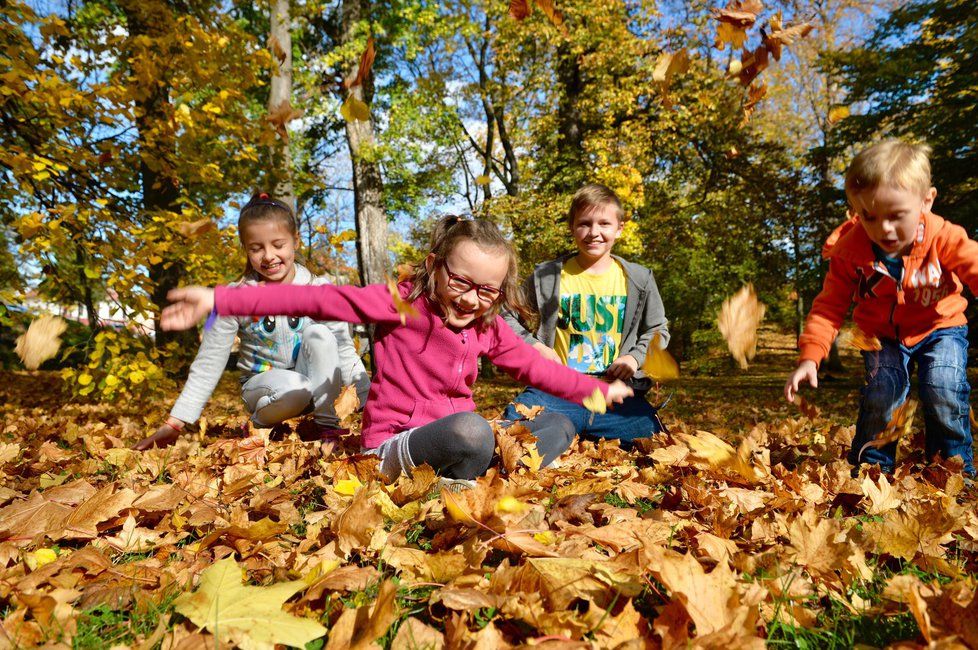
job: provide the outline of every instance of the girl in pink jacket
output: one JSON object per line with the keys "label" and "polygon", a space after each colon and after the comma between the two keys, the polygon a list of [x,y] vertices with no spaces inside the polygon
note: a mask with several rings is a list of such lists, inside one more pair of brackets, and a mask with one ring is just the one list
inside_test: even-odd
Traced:
{"label": "girl in pink jacket", "polygon": [[[503,310],[522,310],[515,251],[493,223],[450,216],[439,221],[432,235],[431,252],[394,291],[381,284],[363,287],[339,286],[189,287],[171,291],[168,297],[173,303],[161,313],[163,329],[187,329],[211,312],[219,316],[281,314],[375,325],[375,370],[363,415],[362,446],[382,457],[381,472],[391,479],[425,462],[446,478],[470,480],[486,472],[496,446],[490,423],[474,412],[471,388],[478,375],[478,356],[484,356],[517,380],[578,404],[597,394],[599,407],[619,403],[633,391],[620,380],[609,384],[542,357],[511,330],[499,314]],[[572,444],[575,428],[565,416],[546,412],[525,423],[536,436],[544,465],[550,463]]]}

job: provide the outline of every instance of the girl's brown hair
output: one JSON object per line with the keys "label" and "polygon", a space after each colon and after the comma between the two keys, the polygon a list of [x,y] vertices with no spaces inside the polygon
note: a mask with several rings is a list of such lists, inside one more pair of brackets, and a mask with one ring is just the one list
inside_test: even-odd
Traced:
{"label": "girl's brown hair", "polygon": [[[272,198],[268,193],[259,191],[254,193],[248,202],[240,211],[238,222],[239,241],[244,242],[241,238],[245,227],[255,222],[271,220],[276,220],[282,223],[293,237],[298,239],[298,229],[297,220],[293,211],[285,202]],[[244,274],[257,273],[251,266],[246,256]]]}
{"label": "girl's brown hair", "polygon": [[527,320],[531,315],[518,280],[518,260],[516,252],[511,243],[505,238],[496,225],[488,221],[449,215],[439,220],[432,231],[430,247],[434,258],[430,271],[426,263],[427,257],[414,266],[413,274],[407,278],[414,284],[406,301],[411,302],[423,294],[431,298],[435,293],[435,274],[438,268],[444,265],[446,259],[462,241],[472,241],[485,250],[502,250],[508,257],[508,267],[506,276],[500,288],[502,295],[483,315],[481,325],[488,326],[503,310],[515,313]]}

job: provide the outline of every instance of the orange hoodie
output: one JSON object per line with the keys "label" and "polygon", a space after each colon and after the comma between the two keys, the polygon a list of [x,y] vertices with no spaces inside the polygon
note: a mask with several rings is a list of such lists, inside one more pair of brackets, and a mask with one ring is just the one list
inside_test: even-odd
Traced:
{"label": "orange hoodie", "polygon": [[963,283],[978,295],[978,243],[970,239],[964,229],[928,212],[918,226],[916,239],[909,253],[903,257],[904,271],[900,285],[890,276],[883,264],[876,260],[869,238],[856,216],[832,232],[822,252],[829,261],[829,269],[822,290],[814,301],[799,342],[800,361],[811,360],[818,364],[827,356],[832,342],[842,325],[850,305],[855,302],[853,320],[865,334],[883,339],[899,340],[906,346],[915,345],[936,329],[966,325],[965,310],[968,302],[962,294]]}

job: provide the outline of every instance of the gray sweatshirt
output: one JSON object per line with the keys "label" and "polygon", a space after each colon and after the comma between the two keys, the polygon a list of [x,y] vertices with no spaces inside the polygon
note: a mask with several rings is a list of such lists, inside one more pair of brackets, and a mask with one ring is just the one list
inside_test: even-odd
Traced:
{"label": "gray sweatshirt", "polygon": [[[660,334],[659,344],[664,350],[670,338],[662,301],[651,270],[613,255],[614,259],[622,266],[627,279],[627,294],[620,353],[633,356],[640,367],[635,377],[639,379],[644,378],[641,368],[646,356],[650,342],[656,333]],[[578,253],[574,252],[537,265],[532,274],[523,282],[523,289],[530,307],[540,314],[540,323],[535,333],[530,332],[514,314],[505,311],[502,315],[515,332],[531,345],[540,342],[553,348],[560,301],[560,276],[564,263]]]}
{"label": "gray sweatshirt", "polygon": [[[217,318],[210,328],[204,331],[200,347],[180,395],[170,412],[171,416],[187,423],[196,421],[214,390],[227,364],[235,338],[240,337],[238,369],[242,371],[242,383],[253,375],[274,368],[291,369],[295,366],[305,326],[317,322],[305,317],[271,316],[267,317],[241,317],[223,316]],[[323,322],[335,336],[339,350],[341,379],[345,385],[356,384],[361,404],[365,402],[369,386],[369,378],[355,349],[348,323]],[[327,278],[314,276],[303,266],[296,264],[293,285],[331,284]],[[257,285],[260,279],[252,272],[236,285]]]}

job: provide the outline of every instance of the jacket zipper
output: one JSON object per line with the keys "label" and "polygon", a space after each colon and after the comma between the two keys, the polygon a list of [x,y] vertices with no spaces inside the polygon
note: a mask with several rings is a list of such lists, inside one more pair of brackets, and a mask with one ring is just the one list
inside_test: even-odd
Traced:
{"label": "jacket zipper", "polygon": [[468,330],[462,330],[461,334],[463,343],[463,347],[461,357],[458,364],[456,376],[455,388],[456,392],[459,390],[460,382],[461,382],[464,369],[464,364],[467,357],[467,353],[469,344],[468,334]]}

